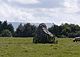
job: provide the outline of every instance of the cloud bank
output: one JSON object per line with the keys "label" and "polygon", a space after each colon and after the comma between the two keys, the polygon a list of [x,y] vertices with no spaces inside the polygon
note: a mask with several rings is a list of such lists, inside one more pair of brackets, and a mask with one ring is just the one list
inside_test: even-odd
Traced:
{"label": "cloud bank", "polygon": [[39,3],[39,1],[37,0],[8,0],[8,2],[13,3],[14,2],[15,3],[26,4],[32,4]]}
{"label": "cloud bank", "polygon": [[54,24],[69,23],[80,24],[80,21],[78,21],[80,17],[80,1],[78,0],[59,0],[61,1],[57,0],[56,1],[54,0],[0,0],[0,20],[2,21],[7,20],[9,22],[23,22],[28,23],[26,22],[35,23],[56,23]]}

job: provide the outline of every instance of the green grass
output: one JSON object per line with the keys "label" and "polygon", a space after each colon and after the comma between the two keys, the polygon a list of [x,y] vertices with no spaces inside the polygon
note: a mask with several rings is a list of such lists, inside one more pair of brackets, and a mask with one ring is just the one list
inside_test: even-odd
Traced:
{"label": "green grass", "polygon": [[32,38],[0,38],[0,57],[80,57],[80,42],[75,43],[72,41],[73,40],[68,38],[56,39],[58,40],[58,44],[33,44],[32,42]]}

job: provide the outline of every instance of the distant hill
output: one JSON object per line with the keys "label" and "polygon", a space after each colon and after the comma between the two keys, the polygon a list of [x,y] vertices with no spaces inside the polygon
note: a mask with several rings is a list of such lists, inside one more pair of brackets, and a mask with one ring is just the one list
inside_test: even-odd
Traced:
{"label": "distant hill", "polygon": [[[13,25],[14,29],[15,31],[18,26],[19,26],[20,22],[8,22],[11,23]],[[53,25],[55,24],[51,23],[45,23],[48,28],[52,26]],[[39,26],[40,23],[31,23],[32,25]],[[21,23],[24,24],[26,23]]]}

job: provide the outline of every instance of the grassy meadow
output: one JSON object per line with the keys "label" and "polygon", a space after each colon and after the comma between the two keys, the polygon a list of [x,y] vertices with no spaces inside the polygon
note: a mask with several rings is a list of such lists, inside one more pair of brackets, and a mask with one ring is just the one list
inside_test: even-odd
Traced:
{"label": "grassy meadow", "polygon": [[0,38],[0,57],[80,57],[80,42],[73,42],[71,38],[62,38],[60,39],[61,38],[57,39],[58,40],[58,44],[36,44],[32,43],[32,38]]}

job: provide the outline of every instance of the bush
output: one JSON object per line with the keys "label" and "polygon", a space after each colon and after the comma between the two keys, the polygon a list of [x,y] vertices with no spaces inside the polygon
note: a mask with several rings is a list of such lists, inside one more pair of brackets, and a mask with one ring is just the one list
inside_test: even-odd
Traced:
{"label": "bush", "polygon": [[7,30],[3,30],[1,34],[1,37],[12,37],[12,35],[11,31],[10,31],[6,29]]}

